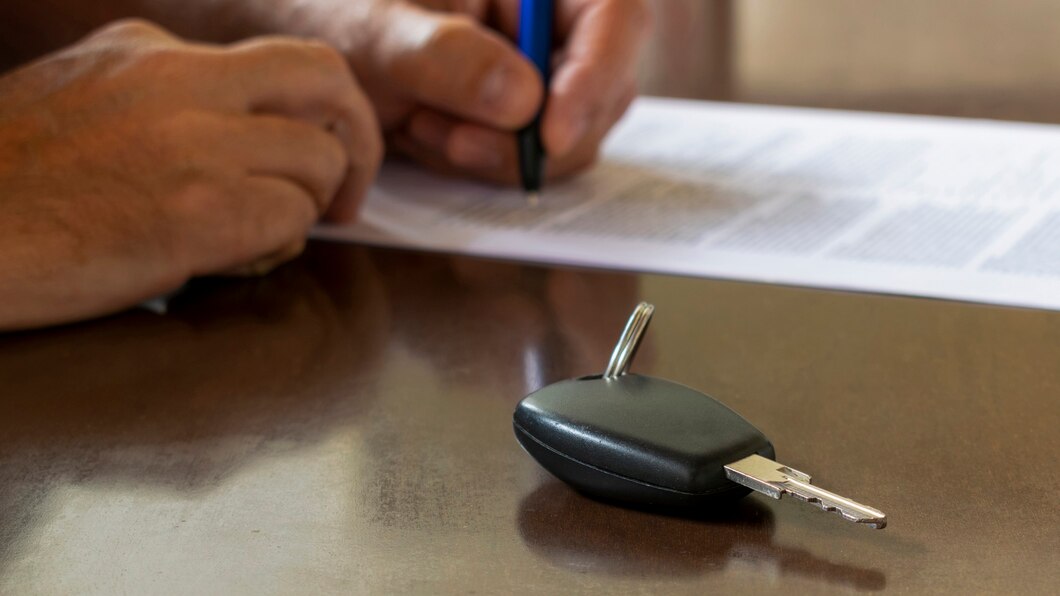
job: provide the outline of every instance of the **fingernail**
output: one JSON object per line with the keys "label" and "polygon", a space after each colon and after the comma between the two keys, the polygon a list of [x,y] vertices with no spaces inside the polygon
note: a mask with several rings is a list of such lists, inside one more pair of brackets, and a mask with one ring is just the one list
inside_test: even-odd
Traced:
{"label": "fingernail", "polygon": [[495,142],[470,134],[461,134],[457,132],[450,139],[448,149],[449,158],[458,166],[476,169],[491,168],[500,166],[502,161],[501,148],[495,146]]}
{"label": "fingernail", "polygon": [[423,145],[433,149],[440,150],[444,148],[448,139],[451,128],[449,124],[442,119],[432,115],[426,114],[421,114],[414,117],[409,126],[409,131],[412,137]]}
{"label": "fingernail", "polygon": [[567,133],[561,145],[556,150],[559,155],[563,155],[572,150],[588,131],[589,123],[588,115],[584,113],[575,113],[568,117],[566,129]]}
{"label": "fingernail", "polygon": [[511,77],[508,69],[503,66],[499,66],[487,75],[482,84],[479,90],[479,101],[481,106],[488,108],[493,108],[505,104],[506,96]]}

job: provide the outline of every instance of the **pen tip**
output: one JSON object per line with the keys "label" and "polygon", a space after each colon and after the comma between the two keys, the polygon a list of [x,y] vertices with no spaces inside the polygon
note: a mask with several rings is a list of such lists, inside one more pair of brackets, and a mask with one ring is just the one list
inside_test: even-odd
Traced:
{"label": "pen tip", "polygon": [[539,192],[535,191],[527,192],[527,200],[530,206],[538,206],[540,199]]}

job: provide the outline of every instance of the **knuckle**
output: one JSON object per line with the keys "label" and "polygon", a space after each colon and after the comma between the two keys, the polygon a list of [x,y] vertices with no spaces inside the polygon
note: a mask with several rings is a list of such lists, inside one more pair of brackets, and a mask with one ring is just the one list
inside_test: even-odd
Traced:
{"label": "knuckle", "polygon": [[114,22],[101,29],[101,34],[120,37],[137,38],[151,37],[165,34],[164,30],[158,26],[146,20],[138,18],[125,18]]}
{"label": "knuckle", "polygon": [[232,234],[228,238],[230,253],[248,258],[260,257],[262,253],[278,244],[288,244],[302,240],[317,218],[317,213],[312,200],[304,191],[295,187],[293,183],[285,183],[283,188],[270,189],[282,203],[274,202],[271,210],[258,209],[247,213],[240,223],[232,226]]}
{"label": "knuckle", "polygon": [[164,46],[156,46],[141,52],[137,55],[135,65],[147,74],[156,76],[167,73],[185,63],[189,56],[187,51],[180,47]]}
{"label": "knuckle", "polygon": [[316,203],[306,191],[293,183],[285,181],[270,191],[275,193],[275,198],[278,202],[273,203],[275,210],[258,210],[244,218],[241,225],[236,225],[232,240],[234,252],[246,255],[253,255],[260,252],[263,247],[278,242],[287,244],[299,241],[304,238],[319,216]]}
{"label": "knuckle", "polygon": [[315,80],[326,82],[327,88],[340,88],[354,85],[353,74],[345,58],[338,49],[322,41],[278,36],[261,39],[255,43],[246,47],[273,67],[285,72],[300,72],[308,75]]}
{"label": "knuckle", "polygon": [[256,59],[265,60],[287,64],[300,62],[299,58],[304,54],[303,41],[296,38],[282,35],[266,35],[252,38],[228,48],[227,53],[244,58],[252,57]]}
{"label": "knuckle", "polygon": [[433,53],[437,52],[448,53],[461,48],[474,33],[478,26],[476,22],[470,17],[465,15],[451,15],[440,19],[433,30],[427,37],[424,43],[424,49],[428,52]]}
{"label": "knuckle", "polygon": [[264,52],[274,54],[278,57],[288,60],[294,65],[301,67],[308,63],[332,69],[347,70],[345,59],[337,49],[323,41],[312,39],[305,39],[283,36],[273,36],[261,40],[258,48]]}
{"label": "knuckle", "polygon": [[162,153],[157,159],[179,159],[181,164],[189,165],[200,163],[196,156],[203,157],[195,141],[202,136],[201,133],[215,127],[217,123],[205,113],[195,110],[181,110],[160,120],[154,128],[151,138],[152,145]]}
{"label": "knuckle", "polygon": [[331,45],[319,40],[307,40],[302,42],[304,50],[311,59],[327,67],[343,71],[348,71],[347,64],[345,58],[339,50]]}
{"label": "knuckle", "polygon": [[[180,269],[192,272],[197,271],[204,254],[212,252],[216,249],[215,243],[218,231],[212,221],[213,216],[223,202],[226,194],[216,181],[184,172],[181,180],[173,184],[173,188],[162,207],[165,212],[165,219],[170,222],[169,232],[164,239],[170,259]],[[227,228],[222,228],[221,233],[225,232]]]}
{"label": "knuckle", "polygon": [[174,179],[170,184],[175,190],[172,194],[168,206],[177,215],[179,220],[191,225],[200,225],[223,205],[230,195],[230,186],[227,179],[194,166],[180,168],[172,174]]}

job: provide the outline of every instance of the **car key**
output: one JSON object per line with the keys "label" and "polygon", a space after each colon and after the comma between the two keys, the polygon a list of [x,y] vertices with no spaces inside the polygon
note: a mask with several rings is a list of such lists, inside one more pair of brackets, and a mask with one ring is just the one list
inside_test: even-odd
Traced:
{"label": "car key", "polygon": [[879,529],[886,526],[886,514],[812,485],[811,476],[773,461],[774,445],[753,425],[717,400],[699,391],[662,379],[627,372],[655,308],[643,302],[635,308],[613,352],[605,373],[551,384],[523,398],[512,417],[516,439],[544,468],[582,493],[605,500],[644,506],[673,508],[707,506],[746,495],[753,490],[779,500],[785,494],[840,514],[845,519]]}

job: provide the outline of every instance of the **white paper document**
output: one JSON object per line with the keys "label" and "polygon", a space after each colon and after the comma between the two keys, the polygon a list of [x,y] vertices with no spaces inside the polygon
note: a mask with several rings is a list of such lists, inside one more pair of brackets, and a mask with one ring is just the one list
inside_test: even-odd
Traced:
{"label": "white paper document", "polygon": [[410,164],[387,164],[366,203],[360,223],[352,227],[322,226],[315,237],[533,261],[956,299],[1060,310],[1060,126],[726,104],[641,98],[607,140],[598,166],[574,180],[546,187],[537,206],[531,206],[522,192],[438,177]]}

